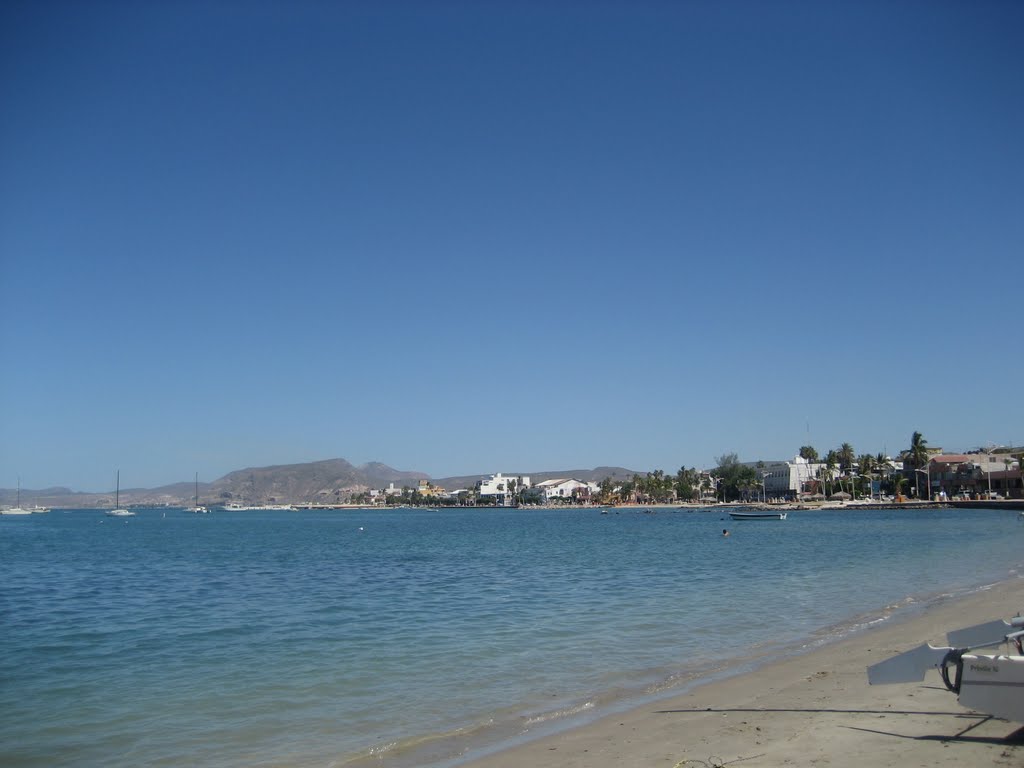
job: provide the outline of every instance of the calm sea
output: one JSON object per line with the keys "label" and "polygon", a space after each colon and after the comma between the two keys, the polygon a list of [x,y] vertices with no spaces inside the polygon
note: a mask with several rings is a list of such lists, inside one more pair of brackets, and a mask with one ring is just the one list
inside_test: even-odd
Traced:
{"label": "calm sea", "polygon": [[891,614],[1018,575],[1024,561],[1024,527],[1015,513],[995,511],[793,512],[785,522],[731,521],[722,511],[435,511],[402,509],[377,511],[189,513],[151,509],[125,521],[87,510],[0,519],[0,763],[7,768],[69,766],[415,766],[448,764],[458,758],[682,688],[690,682],[829,641]]}

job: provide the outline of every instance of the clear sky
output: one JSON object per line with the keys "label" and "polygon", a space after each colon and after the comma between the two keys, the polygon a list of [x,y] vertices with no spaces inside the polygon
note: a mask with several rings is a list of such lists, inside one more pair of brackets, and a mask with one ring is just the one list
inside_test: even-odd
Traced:
{"label": "clear sky", "polygon": [[339,457],[443,475],[617,466],[640,470],[710,467],[728,451],[746,460],[787,458],[808,442],[822,453],[850,441],[857,452],[899,451],[919,429],[932,445],[958,450],[1023,441],[1021,323],[1024,293],[1024,2],[951,2],[73,2],[7,1],[0,10],[0,487],[109,489],[119,468],[123,488],[217,478],[234,469]]}

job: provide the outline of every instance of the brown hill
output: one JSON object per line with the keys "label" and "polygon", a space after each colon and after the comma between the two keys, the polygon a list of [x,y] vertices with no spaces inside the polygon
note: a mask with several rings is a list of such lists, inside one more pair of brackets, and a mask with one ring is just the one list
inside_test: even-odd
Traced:
{"label": "brown hill", "polygon": [[[234,471],[211,483],[199,483],[199,499],[201,504],[212,505],[233,502],[248,504],[290,503],[340,503],[348,500],[351,495],[375,488],[385,488],[392,482],[398,487],[406,486],[415,487],[420,479],[430,479],[426,473],[397,470],[382,463],[372,462],[357,467],[342,458],[308,463],[250,468]],[[114,493],[81,493],[62,487],[41,490],[21,489],[22,504],[64,508],[101,508],[114,506]],[[148,506],[187,506],[192,504],[195,491],[194,482],[181,482],[152,489],[120,489],[121,505]],[[619,467],[599,467],[591,470],[578,469],[554,472],[506,473],[528,475],[533,483],[556,478],[571,478],[596,482],[608,477],[625,481],[635,472]],[[468,475],[433,480],[434,484],[450,491],[471,487],[490,475]],[[15,489],[0,489],[0,506],[14,506],[17,497]]]}

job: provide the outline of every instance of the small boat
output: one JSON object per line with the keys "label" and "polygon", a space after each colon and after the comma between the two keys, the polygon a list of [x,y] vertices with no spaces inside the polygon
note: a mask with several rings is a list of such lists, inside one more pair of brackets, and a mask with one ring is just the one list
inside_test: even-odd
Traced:
{"label": "small boat", "polygon": [[205,506],[198,504],[198,473],[195,474],[195,497],[194,506],[185,510],[186,512],[198,514],[209,514],[209,509]]}
{"label": "small boat", "polygon": [[117,475],[117,480],[115,500],[115,508],[106,512],[106,516],[122,517],[137,516],[134,511],[124,508],[120,508],[119,501],[119,469]]}
{"label": "small boat", "polygon": [[785,520],[787,517],[787,512],[783,511],[757,510],[759,511],[730,511],[730,516],[736,520]]}
{"label": "small boat", "polygon": [[34,511],[31,509],[26,509],[21,507],[20,502],[20,476],[18,477],[17,496],[17,503],[15,507],[2,510],[0,510],[0,514],[13,516],[16,515],[31,515]]}
{"label": "small boat", "polygon": [[[1010,722],[1024,723],[1024,656],[1021,651],[1024,640],[1024,617],[1018,616],[1008,621],[996,621],[948,633],[947,639],[952,645],[948,647],[935,647],[925,644],[867,668],[869,685],[922,682],[927,671],[933,667],[938,670],[947,689],[956,694],[961,705]],[[991,654],[975,652],[1005,644],[1012,644],[1015,654]],[[970,642],[958,648],[965,640]]]}

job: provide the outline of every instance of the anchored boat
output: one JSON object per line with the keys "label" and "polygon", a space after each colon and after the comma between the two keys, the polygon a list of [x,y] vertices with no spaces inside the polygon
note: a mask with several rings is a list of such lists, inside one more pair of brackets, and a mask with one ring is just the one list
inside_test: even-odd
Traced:
{"label": "anchored boat", "polygon": [[730,511],[730,515],[733,519],[740,520],[785,520],[787,517],[787,512],[783,511],[759,510],[757,511]]}
{"label": "anchored boat", "polygon": [[120,507],[119,500],[119,469],[117,473],[115,499],[115,508],[106,512],[106,516],[125,517],[136,516],[135,512],[129,509]]}

